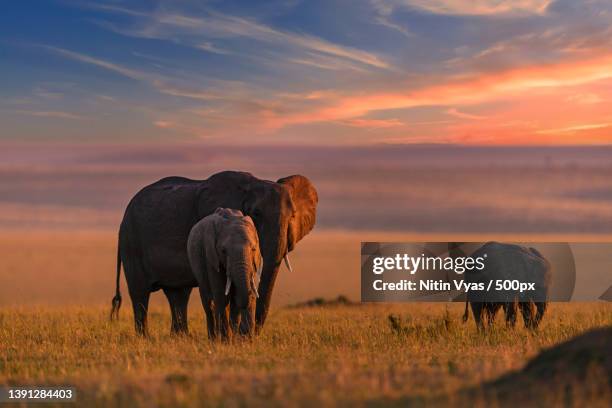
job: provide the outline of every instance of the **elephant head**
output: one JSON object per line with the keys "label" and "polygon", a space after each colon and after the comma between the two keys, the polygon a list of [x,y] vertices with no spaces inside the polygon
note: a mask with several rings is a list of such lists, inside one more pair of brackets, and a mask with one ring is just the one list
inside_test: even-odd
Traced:
{"label": "elephant head", "polygon": [[267,315],[274,283],[281,263],[284,259],[287,267],[291,269],[287,255],[303,237],[311,231],[316,221],[316,208],[318,201],[318,195],[313,185],[306,177],[295,175],[282,178],[275,182],[259,179],[248,173],[228,171],[212,175],[203,185],[199,194],[199,214],[203,215],[213,211],[213,206],[221,206],[239,209],[252,218],[258,233],[264,264],[259,290],[260,296],[257,302],[256,318],[258,327],[262,326]]}

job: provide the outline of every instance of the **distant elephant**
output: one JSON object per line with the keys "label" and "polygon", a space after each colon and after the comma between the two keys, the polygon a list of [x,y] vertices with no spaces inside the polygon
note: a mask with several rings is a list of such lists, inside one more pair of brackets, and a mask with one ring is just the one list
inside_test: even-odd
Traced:
{"label": "distant elephant", "polygon": [[[482,271],[474,270],[465,272],[465,281],[469,283],[483,283],[487,289],[489,281],[494,281],[490,291],[468,291],[463,319],[464,323],[468,318],[468,303],[470,303],[476,324],[480,331],[484,328],[483,317],[487,320],[489,325],[493,324],[495,316],[499,309],[503,307],[507,325],[512,327],[516,325],[517,307],[520,307],[526,329],[536,329],[541,321],[547,308],[548,294],[551,276],[551,265],[536,249],[516,245],[493,242],[488,242],[472,254],[472,258],[485,257],[485,267]],[[534,283],[534,290],[521,291],[514,289],[510,289],[498,291],[494,290],[496,280],[507,280]],[[534,304],[537,312],[534,317]]]}
{"label": "distant elephant", "polygon": [[[297,175],[282,178],[275,182],[259,179],[248,173],[232,171],[225,171],[213,175],[205,180],[193,180],[182,177],[167,177],[143,188],[132,199],[126,209],[119,231],[117,263],[116,294],[112,303],[111,317],[117,316],[121,301],[119,286],[120,266],[123,265],[134,314],[136,333],[146,334],[148,305],[150,293],[162,289],[170,302],[173,332],[187,332],[187,306],[191,289],[199,284],[192,273],[187,254],[187,241],[190,230],[196,223],[219,207],[236,209],[251,217],[257,229],[264,263],[256,309],[256,329],[262,328],[266,318],[276,277],[283,257],[288,268],[291,269],[287,255],[303,237],[311,231],[315,224],[318,195],[312,183],[305,177]],[[241,331],[246,331],[246,327],[241,324]]]}
{"label": "distant elephant", "polygon": [[[206,314],[209,339],[214,340],[220,336],[223,340],[231,339],[233,332],[237,330],[242,320],[246,328],[246,333],[250,336],[254,334],[256,301],[258,297],[258,287],[263,265],[256,228],[251,218],[243,215],[241,211],[222,208],[218,208],[214,213],[204,218],[193,227],[188,237],[187,248],[188,255],[193,274],[198,282],[201,299]],[[230,313],[235,315],[232,321],[235,326],[230,327]]]}

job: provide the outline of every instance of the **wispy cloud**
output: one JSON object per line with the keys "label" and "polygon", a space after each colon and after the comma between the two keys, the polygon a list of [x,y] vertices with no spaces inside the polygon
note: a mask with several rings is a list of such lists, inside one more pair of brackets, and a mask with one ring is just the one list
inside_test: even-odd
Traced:
{"label": "wispy cloud", "polygon": [[203,42],[195,46],[197,48],[204,51],[216,54],[225,55],[231,54],[231,52],[230,51],[219,48],[216,46],[211,42]]}
{"label": "wispy cloud", "polygon": [[574,20],[569,20],[549,26],[541,25],[529,32],[525,32],[490,43],[485,42],[483,47],[474,51],[471,47],[465,47],[455,50],[457,56],[445,61],[446,65],[455,69],[476,68],[481,71],[490,70],[499,70],[505,67],[519,66],[537,60],[547,60],[556,61],[560,59],[583,58],[590,58],[594,55],[599,55],[612,52],[612,29],[609,25],[594,21],[589,27],[585,28],[584,24]]}
{"label": "wispy cloud", "polygon": [[390,4],[398,6],[406,6],[437,14],[460,15],[486,15],[509,14],[543,14],[553,0],[472,0],[468,1],[460,0],[389,0]]}
{"label": "wispy cloud", "polygon": [[[390,140],[456,141],[537,140],[572,139],[611,140],[607,107],[612,81],[611,6],[604,0],[582,2],[539,0],[369,0],[369,4],[351,5],[333,0],[317,6],[304,2],[291,8],[229,6],[223,2],[202,3],[161,0],[152,2],[93,2],[63,16],[60,10],[76,3],[58,4],[58,19],[64,18],[61,31],[71,24],[70,16],[82,12],[81,24],[96,24],[95,41],[110,48],[93,47],[87,33],[73,41],[23,47],[25,51],[61,58],[80,69],[77,88],[50,85],[24,69],[23,95],[11,91],[0,103],[10,120],[11,109],[22,109],[21,115],[46,117],[59,133],[72,137],[97,118],[113,118],[100,121],[102,127],[138,134],[135,138],[153,135],[161,137],[202,137],[239,142],[256,135],[258,140],[341,143],[352,140],[371,142]],[[48,58],[49,78],[65,77],[64,65]],[[346,6],[342,22],[322,15]],[[82,26],[74,25],[63,37],[82,33]],[[42,120],[35,120],[40,135],[47,133]],[[124,109],[139,110],[141,116],[126,114]],[[28,134],[32,129],[24,125],[20,134]],[[19,119],[8,122],[17,130]],[[86,117],[88,122],[69,122]]]}
{"label": "wispy cloud", "polygon": [[[234,134],[247,130],[258,134],[276,131],[289,126],[329,122],[365,130],[400,128],[408,123],[400,119],[374,119],[365,117],[372,112],[431,106],[447,106],[446,114],[465,121],[484,121],[487,117],[468,113],[463,110],[466,106],[508,98],[516,98],[531,90],[572,87],[612,78],[612,58],[606,57],[583,61],[567,61],[554,64],[543,64],[480,75],[473,75],[419,88],[398,83],[394,91],[364,90],[343,91],[338,89],[297,93],[267,93],[242,83],[218,81],[218,87],[210,86],[204,89],[193,87],[172,85],[160,76],[83,54],[55,47],[44,47],[58,55],[77,61],[99,67],[149,84],[161,94],[188,99],[208,106],[185,105],[181,112],[175,112],[170,119],[161,119],[153,123],[155,127],[205,137],[212,135]],[[600,122],[590,127],[575,126],[542,130],[536,133],[546,134],[581,131],[602,127]],[[71,119],[80,118],[69,113],[40,111],[36,115]]]}
{"label": "wispy cloud", "polygon": [[216,92],[212,91],[203,91],[183,89],[178,88],[166,85],[160,82],[155,82],[156,88],[161,92],[168,95],[174,96],[205,101],[216,100],[227,98],[227,95],[222,95]]}
{"label": "wispy cloud", "polygon": [[[212,92],[192,90],[184,90],[168,85],[162,76],[145,71],[131,68],[112,62],[85,54],[61,48],[45,45],[41,45],[41,47],[60,56],[86,64],[92,65],[121,75],[128,78],[144,82],[155,88],[160,92],[168,95],[185,97],[187,98],[207,100],[208,99],[218,99],[220,96]],[[111,98],[110,96],[102,96],[106,99]]]}
{"label": "wispy cloud", "polygon": [[500,98],[517,96],[532,89],[555,88],[574,86],[601,80],[612,78],[612,58],[607,56],[594,60],[530,66],[507,71],[475,76],[465,79],[452,81],[446,84],[430,86],[415,90],[364,93],[339,97],[330,105],[311,112],[306,112],[284,118],[286,124],[305,123],[303,122],[338,120],[359,117],[371,112],[384,110],[412,108],[422,106],[433,106],[466,105],[496,100]]}
{"label": "wispy cloud", "polygon": [[548,134],[569,133],[583,131],[599,129],[605,128],[612,127],[612,123],[594,123],[590,124],[582,124],[569,126],[560,128],[539,130],[535,133],[542,134]]}
{"label": "wispy cloud", "polygon": [[[115,24],[104,23],[101,25],[123,35],[147,38],[166,39],[174,41],[178,41],[190,46],[211,52],[211,48],[207,46],[212,38],[244,38],[261,42],[288,49],[297,55],[302,51],[309,51],[348,60],[368,66],[383,69],[390,68],[389,63],[377,55],[357,48],[338,44],[312,35],[287,31],[281,31],[251,19],[209,11],[206,16],[197,17],[184,15],[178,12],[170,12],[162,10],[148,13],[117,7],[105,7],[100,9],[112,12],[127,14],[138,19],[138,24],[134,26],[119,26]],[[91,5],[96,8],[101,7]]]}
{"label": "wispy cloud", "polygon": [[103,101],[110,102],[115,102],[116,100],[117,99],[113,97],[108,95],[100,94],[99,95],[95,95],[95,98]]}
{"label": "wispy cloud", "polygon": [[64,97],[64,93],[57,91],[47,89],[43,87],[38,87],[34,90],[33,94],[37,96],[44,99],[53,100],[58,100],[63,98]]}
{"label": "wispy cloud", "polygon": [[[143,71],[126,67],[122,65],[95,57],[61,48],[49,46],[42,46],[43,48],[60,56],[111,71],[132,79],[145,82],[162,94],[204,102],[217,102],[223,104],[224,113],[220,116],[217,110],[214,115],[198,115],[208,120],[223,121],[229,122],[219,126],[225,127],[235,127],[237,116],[241,122],[249,122],[251,126],[259,126],[259,131],[267,129],[275,129],[285,126],[284,119],[286,114],[299,111],[295,108],[296,102],[292,103],[294,107],[280,105],[281,100],[265,100],[256,97],[252,94],[253,90],[242,88],[239,83],[231,82],[217,81],[221,86],[220,90],[210,86],[206,89],[200,89],[192,87],[171,85],[165,78]],[[160,121],[168,126],[156,126],[162,128],[183,130],[188,128],[191,133],[195,132],[194,127],[181,125],[176,121]],[[316,99],[313,92],[303,99]],[[299,100],[294,98],[299,105]]]}
{"label": "wispy cloud", "polygon": [[476,115],[463,112],[462,112],[455,108],[451,108],[446,111],[447,115],[448,114],[455,117],[463,119],[474,120],[482,120],[487,118],[484,116]]}
{"label": "wispy cloud", "polygon": [[20,110],[14,110],[13,112],[17,114],[27,115],[31,116],[48,118],[52,118],[74,120],[81,120],[86,118],[80,115],[69,112],[59,111],[42,111]]}
{"label": "wispy cloud", "polygon": [[576,103],[580,105],[591,105],[598,104],[604,102],[603,98],[597,94],[593,93],[583,93],[579,94],[573,95],[565,99],[567,101]]}
{"label": "wispy cloud", "polygon": [[354,63],[350,61],[313,53],[305,53],[304,55],[297,57],[288,59],[289,62],[318,68],[326,70],[339,71],[347,71],[366,72],[363,66]]}
{"label": "wispy cloud", "polygon": [[386,27],[394,31],[398,32],[404,36],[410,38],[414,38],[415,34],[411,32],[408,28],[400,24],[393,22],[389,17],[385,16],[378,16],[375,20],[378,24]]}
{"label": "wispy cloud", "polygon": [[151,79],[151,77],[148,73],[130,68],[101,59],[84,54],[57,47],[45,45],[40,45],[45,49],[56,54],[73,60],[92,65],[120,74],[126,77],[138,80]]}
{"label": "wispy cloud", "polygon": [[375,18],[375,22],[380,25],[384,26],[390,29],[398,32],[407,37],[412,37],[415,35],[407,29],[404,25],[397,23],[391,20],[393,11],[393,4],[385,0],[370,0],[370,3],[373,7],[377,15]]}
{"label": "wispy cloud", "polygon": [[353,119],[341,121],[340,123],[346,125],[353,127],[363,128],[370,129],[386,129],[405,125],[405,123],[397,119],[372,119],[356,118],[358,119]]}

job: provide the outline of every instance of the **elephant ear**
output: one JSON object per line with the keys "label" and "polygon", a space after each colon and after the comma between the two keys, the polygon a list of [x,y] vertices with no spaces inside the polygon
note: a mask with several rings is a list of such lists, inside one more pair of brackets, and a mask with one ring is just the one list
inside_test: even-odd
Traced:
{"label": "elephant ear", "polygon": [[217,279],[220,270],[219,263],[219,257],[216,250],[217,232],[216,224],[220,218],[216,213],[205,218],[199,222],[192,228],[188,237],[187,246],[188,257],[192,272],[199,285],[204,285],[208,287],[212,279]]}
{"label": "elephant ear", "polygon": [[222,227],[223,217],[216,213],[206,218],[206,225],[203,234],[203,252],[205,260],[205,266],[208,273],[208,281],[221,279],[220,274],[220,259],[217,247],[217,240],[219,232]]}
{"label": "elephant ear", "polygon": [[316,221],[316,209],[318,201],[318,194],[312,183],[306,177],[299,175],[287,176],[276,181],[288,189],[293,202],[295,211],[294,215],[290,221],[288,235],[288,251],[291,251],[298,242],[313,229]]}

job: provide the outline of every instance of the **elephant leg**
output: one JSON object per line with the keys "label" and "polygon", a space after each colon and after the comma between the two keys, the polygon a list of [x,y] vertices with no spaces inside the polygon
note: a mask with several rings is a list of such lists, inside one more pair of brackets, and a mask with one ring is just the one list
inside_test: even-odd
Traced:
{"label": "elephant leg", "polygon": [[232,330],[230,322],[230,308],[229,304],[226,304],[216,308],[216,318],[219,329],[221,339],[224,341],[230,341],[232,337]]}
{"label": "elephant leg", "polygon": [[232,329],[234,333],[239,333],[240,336],[250,336],[250,331],[249,322],[247,318],[243,318],[244,310],[239,309],[233,301],[230,310],[230,314]]}
{"label": "elephant leg", "polygon": [[171,329],[171,333],[176,334],[180,333],[184,334],[188,333],[187,309],[190,294],[192,289],[190,286],[186,288],[164,288],[163,290],[168,300],[170,307],[172,319]]}
{"label": "elephant leg", "polygon": [[533,306],[531,302],[527,301],[528,302],[521,302],[519,303],[524,322],[525,327],[528,329],[533,329],[533,320],[534,322],[533,313]]}
{"label": "elephant leg", "polygon": [[515,302],[506,302],[503,307],[504,307],[505,318],[506,322],[506,326],[509,327],[514,328],[516,324],[517,312],[517,306]]}
{"label": "elephant leg", "polygon": [[205,312],[208,336],[209,340],[216,340],[218,332],[216,329],[215,318],[215,308],[213,300],[210,297],[202,288],[199,288],[200,297]]}
{"label": "elephant leg", "polygon": [[500,307],[500,305],[496,303],[492,303],[494,304],[488,304],[486,305],[487,317],[487,322],[489,327],[493,326],[494,324],[495,318],[498,311]]}
{"label": "elephant leg", "polygon": [[476,324],[478,330],[480,331],[484,330],[483,322],[482,321],[482,317],[483,303],[477,302],[472,302],[471,305],[472,310]]}
{"label": "elephant leg", "polygon": [[249,334],[249,325],[247,320],[242,318],[243,313],[233,302],[230,309],[230,317],[231,321],[232,329],[234,333],[238,333],[242,336],[245,336]]}
{"label": "elephant leg", "polygon": [[534,329],[538,327],[545,313],[547,306],[547,302],[535,302],[536,310],[537,308],[537,313],[534,320],[533,327]]}
{"label": "elephant leg", "polygon": [[233,333],[232,328],[230,324],[230,307],[229,303],[228,303],[223,311],[222,310],[223,319],[221,322],[221,332],[222,338],[223,338],[229,342],[232,338]]}
{"label": "elephant leg", "polygon": [[[245,336],[249,335],[249,324],[247,319],[241,319],[239,327],[239,332],[241,336]],[[243,313],[240,311],[237,313],[241,315]]]}
{"label": "elephant leg", "polygon": [[209,339],[213,341],[217,338],[217,333],[218,333],[215,329],[216,326],[215,321],[215,313],[213,301],[209,301],[208,307],[205,307],[205,311],[207,323],[207,330]]}
{"label": "elephant leg", "polygon": [[214,296],[215,316],[215,321],[216,327],[215,329],[220,336],[223,341],[227,341],[231,340],[232,334],[232,330],[230,322],[230,304],[227,298],[222,291],[216,291]]}
{"label": "elephant leg", "polygon": [[233,299],[230,302],[230,322],[232,330],[235,333],[240,333],[241,331],[240,327],[241,325],[241,312],[237,306],[236,305]]}
{"label": "elephant leg", "polygon": [[268,314],[271,302],[272,293],[274,288],[275,282],[279,269],[280,263],[270,269],[267,265],[275,265],[274,256],[262,252],[264,259],[264,269],[259,286],[259,297],[256,303],[256,332],[258,332],[262,329]]}
{"label": "elephant leg", "polygon": [[138,292],[130,291],[130,296],[132,304],[134,316],[136,333],[143,336],[147,336],[147,317],[148,307],[150,292],[146,291]]}
{"label": "elephant leg", "polygon": [[148,280],[146,270],[144,266],[142,257],[137,254],[132,253],[127,256],[123,264],[124,272],[133,309],[136,334],[144,336],[147,336],[147,316],[148,306],[151,289],[146,283]]}

